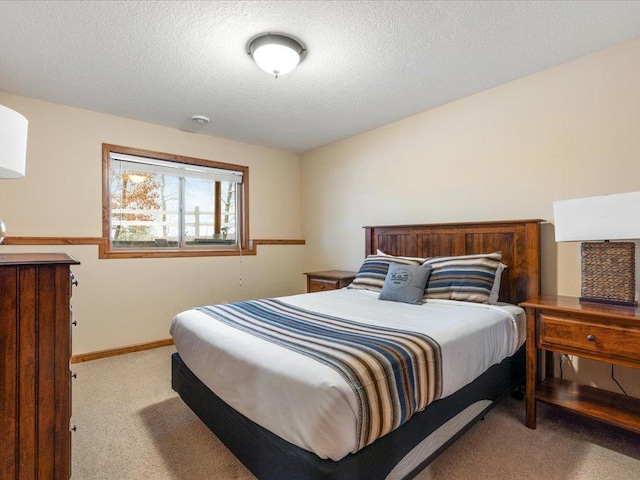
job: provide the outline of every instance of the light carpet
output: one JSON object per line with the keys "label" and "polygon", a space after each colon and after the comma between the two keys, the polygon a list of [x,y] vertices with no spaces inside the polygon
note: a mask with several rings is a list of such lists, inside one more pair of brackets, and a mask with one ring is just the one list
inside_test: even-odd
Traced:
{"label": "light carpet", "polygon": [[[181,400],[170,387],[170,356],[175,350],[173,346],[72,365],[79,377],[74,381],[72,423],[78,427],[73,436],[72,480],[250,480],[255,478],[224,446]],[[524,426],[524,402],[506,398],[416,478],[420,480],[517,480],[537,479],[560,480],[640,480],[640,435],[613,427],[544,405],[538,405],[538,428],[532,431]]]}

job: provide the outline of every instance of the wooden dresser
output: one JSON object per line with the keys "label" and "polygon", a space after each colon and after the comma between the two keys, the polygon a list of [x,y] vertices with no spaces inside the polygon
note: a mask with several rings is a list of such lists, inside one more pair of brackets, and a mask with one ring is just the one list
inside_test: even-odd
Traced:
{"label": "wooden dresser", "polygon": [[[574,297],[547,295],[527,300],[519,305],[526,308],[527,322],[526,426],[536,428],[536,400],[565,408],[574,412],[640,433],[640,399],[553,377],[553,361],[552,352],[574,355],[607,363],[640,369],[640,308],[617,306],[583,302]],[[546,351],[546,366],[543,376],[539,374],[538,351]]]}
{"label": "wooden dresser", "polygon": [[71,374],[69,369],[71,353],[71,327],[72,317],[70,304],[73,276],[69,267],[80,263],[66,254],[0,254],[0,479],[5,480],[39,479],[44,480],[66,480],[70,479],[71,441],[70,419],[71,413]]}

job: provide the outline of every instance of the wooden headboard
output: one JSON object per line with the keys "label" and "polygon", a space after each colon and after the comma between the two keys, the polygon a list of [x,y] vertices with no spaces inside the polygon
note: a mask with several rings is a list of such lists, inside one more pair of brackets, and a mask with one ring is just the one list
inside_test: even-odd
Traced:
{"label": "wooden headboard", "polygon": [[540,225],[541,219],[532,220],[518,220],[464,223],[449,223],[416,225],[370,226],[364,227],[366,231],[366,255],[375,254],[378,249],[390,255],[425,257],[487,253],[502,251],[502,262],[508,266],[503,273],[500,292],[500,301],[516,304],[540,294]]}

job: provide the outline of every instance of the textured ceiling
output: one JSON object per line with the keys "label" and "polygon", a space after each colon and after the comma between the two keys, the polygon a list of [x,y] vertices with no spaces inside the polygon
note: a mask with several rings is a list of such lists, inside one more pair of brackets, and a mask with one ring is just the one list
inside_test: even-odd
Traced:
{"label": "textured ceiling", "polygon": [[[39,99],[294,152],[307,151],[640,36],[640,2],[523,1],[427,2],[397,1],[246,1],[242,2],[26,1],[0,1],[0,90]],[[308,49],[307,58],[292,72],[277,79],[261,71],[246,53],[247,40],[262,32],[284,32],[301,39]],[[188,120],[194,114],[208,115],[212,122],[199,128]]]}

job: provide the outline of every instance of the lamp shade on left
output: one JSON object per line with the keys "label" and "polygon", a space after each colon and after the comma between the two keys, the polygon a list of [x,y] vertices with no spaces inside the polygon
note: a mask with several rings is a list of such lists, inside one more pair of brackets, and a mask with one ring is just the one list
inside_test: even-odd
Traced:
{"label": "lamp shade on left", "polygon": [[0,104],[0,178],[10,179],[15,178],[22,178],[25,174],[27,141],[28,121],[23,115]]}

